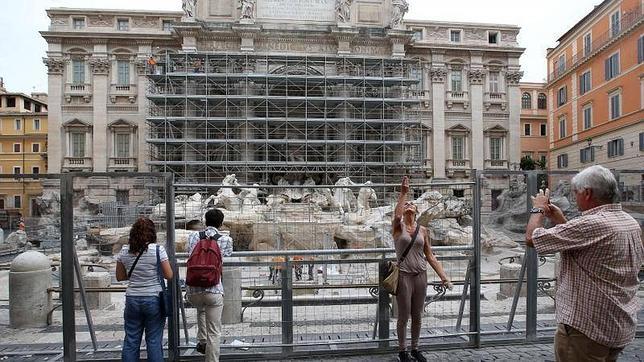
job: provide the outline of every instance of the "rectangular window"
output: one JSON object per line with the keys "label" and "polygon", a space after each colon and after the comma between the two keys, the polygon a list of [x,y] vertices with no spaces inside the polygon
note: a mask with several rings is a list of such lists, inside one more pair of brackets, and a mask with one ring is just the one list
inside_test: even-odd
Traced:
{"label": "rectangular window", "polygon": [[557,105],[560,106],[564,105],[567,101],[567,88],[566,86],[559,88],[557,95]]}
{"label": "rectangular window", "polygon": [[462,73],[459,71],[453,71],[451,74],[451,86],[452,92],[462,92]]}
{"label": "rectangular window", "polygon": [[589,71],[585,71],[579,78],[579,84],[580,94],[583,95],[589,91],[591,90],[591,72]]}
{"label": "rectangular window", "polygon": [[14,97],[7,97],[6,100],[7,100],[7,104],[6,107],[9,108],[15,108],[16,106],[16,98]]}
{"label": "rectangular window", "polygon": [[621,115],[621,93],[617,92],[610,95],[609,94],[610,114],[610,119],[613,120],[619,118]]}
{"label": "rectangular window", "polygon": [[527,123],[525,124],[524,125],[524,135],[526,136],[530,136],[531,134],[531,124]]}
{"label": "rectangular window", "polygon": [[546,165],[546,155],[544,154],[540,154],[539,156],[540,162],[543,164],[541,165]]}
{"label": "rectangular window", "polygon": [[118,19],[117,22],[117,30],[122,31],[128,31],[129,29],[129,20],[127,19]]}
{"label": "rectangular window", "polygon": [[40,104],[35,104],[34,108],[34,112],[39,113],[41,112],[42,108]]}
{"label": "rectangular window", "polygon": [[638,64],[644,62],[644,35],[642,35],[638,40]]}
{"label": "rectangular window", "polygon": [[81,60],[73,60],[72,63],[72,82],[75,84],[84,84],[85,82],[85,62]]}
{"label": "rectangular window", "polygon": [[16,119],[15,122],[15,130],[20,131],[22,128],[22,123],[20,119]]}
{"label": "rectangular window", "polygon": [[421,29],[415,29],[413,30],[414,32],[413,39],[417,41],[418,41],[422,40],[423,36],[423,30]]}
{"label": "rectangular window", "polygon": [[619,75],[620,71],[619,58],[619,53],[615,53],[605,60],[605,80],[610,80]]}
{"label": "rectangular window", "polygon": [[488,43],[491,44],[498,44],[499,33],[490,31],[489,33],[488,31]]}
{"label": "rectangular window", "polygon": [[130,147],[130,135],[128,134],[116,134],[115,138],[116,142],[116,157],[119,158],[128,158],[130,155],[129,149]]}
{"label": "rectangular window", "polygon": [[84,29],[85,27],[85,19],[83,18],[74,18],[73,21],[73,29],[79,30],[80,29]]}
{"label": "rectangular window", "polygon": [[621,12],[617,11],[611,15],[611,33],[612,37],[619,35],[621,28],[620,17],[620,13]]}
{"label": "rectangular window", "polygon": [[13,174],[15,175],[22,174],[22,170],[20,166],[14,166],[13,169]]}
{"label": "rectangular window", "polygon": [[608,143],[608,157],[611,158],[624,155],[624,142],[623,137],[619,139],[613,140],[609,142]]}
{"label": "rectangular window", "polygon": [[163,20],[162,23],[162,30],[165,31],[171,31],[172,27],[172,21],[170,20]]}
{"label": "rectangular window", "polygon": [[14,208],[20,208],[22,207],[21,202],[21,196],[19,195],[15,195],[14,198]]}
{"label": "rectangular window", "polygon": [[583,163],[594,162],[595,158],[594,157],[594,147],[590,146],[580,150],[580,162]]}
{"label": "rectangular window", "polygon": [[32,169],[32,174],[36,175],[40,173],[40,168],[37,166],[33,166]]}
{"label": "rectangular window", "polygon": [[564,168],[566,168],[568,165],[568,158],[567,154],[562,154],[557,157],[557,166],[559,169]]}
{"label": "rectangular window", "polygon": [[130,83],[130,65],[129,61],[124,60],[120,60],[118,61],[117,62],[117,73],[118,77],[117,81],[119,85],[129,85]]}
{"label": "rectangular window", "polygon": [[41,129],[40,120],[38,119],[34,119],[33,122],[33,127],[34,131],[39,131]]}
{"label": "rectangular window", "polygon": [[502,139],[497,137],[493,138],[490,138],[490,152],[491,160],[501,160],[501,153],[502,155],[501,149]]}
{"label": "rectangular window", "polygon": [[23,101],[24,105],[24,109],[27,111],[31,111],[31,102],[29,100],[25,99]]}
{"label": "rectangular window", "polygon": [[85,133],[73,133],[71,134],[71,138],[72,144],[71,142],[72,150],[72,157],[76,157],[78,158],[85,157]]}
{"label": "rectangular window", "polygon": [[39,153],[40,151],[40,144],[38,143],[33,143],[32,146],[32,153]]}
{"label": "rectangular window", "polygon": [[640,151],[644,151],[644,132],[641,132],[639,135],[639,149]]}
{"label": "rectangular window", "polygon": [[565,138],[566,136],[566,119],[564,118],[560,118],[559,123],[559,138]]}
{"label": "rectangular window", "polygon": [[584,56],[585,56],[589,55],[592,50],[592,38],[591,33],[589,33],[584,36],[583,41]]}
{"label": "rectangular window", "polygon": [[21,144],[19,143],[14,143],[13,148],[13,152],[16,153],[20,153],[21,151]]}
{"label": "rectangular window", "polygon": [[588,105],[583,108],[583,120],[584,130],[590,129],[592,126],[592,105]]}
{"label": "rectangular window", "polygon": [[490,86],[489,92],[492,93],[499,93],[499,72],[490,72],[489,75],[489,88]]}
{"label": "rectangular window", "polygon": [[455,160],[463,160],[464,158],[464,137],[462,136],[453,136],[452,139],[452,159]]}
{"label": "rectangular window", "polygon": [[547,134],[547,124],[541,124],[540,127],[540,135],[542,136],[546,136]]}
{"label": "rectangular window", "polygon": [[460,43],[461,41],[461,34],[462,34],[460,30],[450,30],[450,38],[451,42]]}
{"label": "rectangular window", "polygon": [[5,201],[4,197],[0,197],[0,209],[4,210],[5,208]]}
{"label": "rectangular window", "polygon": [[565,55],[561,55],[557,63],[557,70],[559,75],[563,74],[565,72],[566,68],[566,60]]}

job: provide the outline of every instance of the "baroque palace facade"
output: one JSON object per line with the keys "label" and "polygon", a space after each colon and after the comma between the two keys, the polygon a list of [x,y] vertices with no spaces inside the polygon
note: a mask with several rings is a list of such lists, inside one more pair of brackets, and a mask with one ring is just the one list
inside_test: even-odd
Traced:
{"label": "baroque palace facade", "polygon": [[70,9],[49,9],[51,27],[41,33],[50,46],[45,60],[49,73],[49,172],[81,170],[92,171],[173,171],[179,183],[218,184],[226,174],[235,173],[240,181],[276,183],[280,177],[301,182],[305,177],[326,185],[348,175],[355,181],[398,182],[402,174],[411,172],[416,179],[466,179],[473,169],[518,169],[521,155],[521,99],[519,58],[524,50],[517,45],[518,26],[403,20],[409,6],[405,0],[199,0],[183,0],[183,12]]}

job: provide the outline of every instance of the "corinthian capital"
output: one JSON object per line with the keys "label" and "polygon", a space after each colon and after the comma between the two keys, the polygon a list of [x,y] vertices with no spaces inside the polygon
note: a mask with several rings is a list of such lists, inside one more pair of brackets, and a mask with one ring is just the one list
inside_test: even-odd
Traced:
{"label": "corinthian capital", "polygon": [[508,71],[505,75],[507,83],[510,86],[515,86],[519,85],[519,83],[524,74],[524,72],[520,71]]}
{"label": "corinthian capital", "polygon": [[444,67],[432,67],[430,70],[430,74],[433,83],[444,83],[447,75],[447,69]]}
{"label": "corinthian capital", "polygon": [[483,84],[485,78],[485,74],[484,70],[480,69],[473,69],[469,71],[468,75],[470,83],[471,84],[479,84],[477,85]]}
{"label": "corinthian capital", "polygon": [[48,58],[43,58],[44,65],[45,64],[48,68],[48,74],[62,74],[65,66],[65,60],[62,58],[54,58],[50,57]]}
{"label": "corinthian capital", "polygon": [[105,74],[109,73],[110,63],[110,62],[107,58],[97,57],[94,57],[90,58],[89,63],[91,70],[93,74]]}

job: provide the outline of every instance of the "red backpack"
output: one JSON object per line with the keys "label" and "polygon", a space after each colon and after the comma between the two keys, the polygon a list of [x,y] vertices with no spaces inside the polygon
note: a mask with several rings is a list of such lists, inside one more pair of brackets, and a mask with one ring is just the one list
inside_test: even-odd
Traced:
{"label": "red backpack", "polygon": [[218,234],[211,237],[206,236],[205,232],[201,231],[199,235],[200,240],[194,248],[187,262],[187,268],[186,285],[196,287],[211,287],[215,286],[220,282],[222,273],[222,258],[220,249],[217,240],[222,236]]}

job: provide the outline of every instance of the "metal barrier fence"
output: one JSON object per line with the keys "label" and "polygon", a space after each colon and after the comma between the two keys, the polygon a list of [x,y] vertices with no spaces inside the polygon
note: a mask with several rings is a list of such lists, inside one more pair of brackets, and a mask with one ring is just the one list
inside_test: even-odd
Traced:
{"label": "metal barrier fence", "polygon": [[[365,185],[325,186],[273,186],[229,185],[218,187],[175,185],[170,174],[81,174],[48,176],[61,181],[60,241],[110,237],[96,229],[117,230],[124,223],[112,209],[100,207],[92,215],[86,209],[94,207],[77,199],[87,177],[98,177],[107,189],[124,190],[123,178],[138,179],[141,192],[132,201],[128,218],[144,215],[155,219],[177,276],[170,285],[174,296],[173,316],[167,320],[167,357],[171,360],[189,360],[201,358],[195,351],[196,311],[183,297],[188,232],[179,230],[188,220],[201,219],[204,210],[217,205],[226,209],[224,225],[235,241],[235,252],[224,263],[226,295],[221,357],[241,360],[293,358],[312,355],[346,355],[390,352],[396,350],[396,302],[380,288],[379,261],[394,258],[390,233],[392,204],[397,194],[396,185],[368,185],[376,196],[363,190],[362,200],[358,198]],[[547,182],[561,200],[567,199],[566,186],[575,172],[541,172],[475,171],[471,182],[412,185],[415,200],[420,205],[422,224],[429,224],[435,243],[432,248],[456,287],[451,292],[444,289],[434,272],[430,274],[421,330],[421,349],[478,347],[482,345],[532,342],[551,340],[555,327],[554,306],[557,256],[539,255],[532,249],[520,246],[530,205],[529,195]],[[53,327],[61,326],[64,360],[118,359],[123,334],[122,315],[124,284],[114,283],[107,287],[88,286],[73,280],[83,280],[81,272],[110,265],[108,252],[96,262],[80,258],[72,242],[61,243],[60,284],[49,291],[62,302],[52,312]],[[84,319],[76,316],[74,307],[88,304],[77,299],[109,294],[113,310],[85,308]],[[623,195],[641,184],[642,171],[621,171],[617,173]],[[281,193],[294,193],[302,201],[293,203],[278,200]],[[629,196],[626,208],[641,213],[641,202]],[[220,195],[219,189],[242,196],[237,203]],[[336,205],[323,204],[329,194],[335,197]],[[175,189],[186,195],[173,202]],[[31,354],[52,354],[48,351],[31,350]],[[271,200],[272,207],[260,208]],[[193,197],[200,190],[205,196]],[[118,199],[118,192],[109,196]]]}

